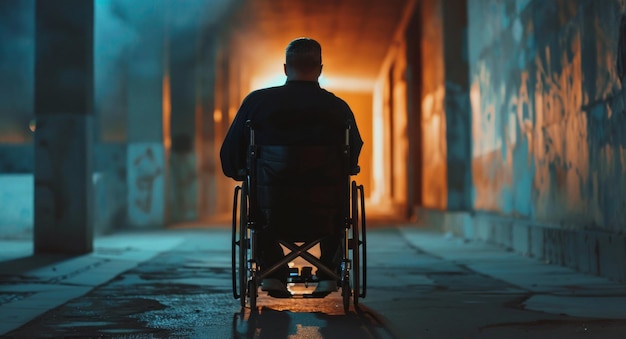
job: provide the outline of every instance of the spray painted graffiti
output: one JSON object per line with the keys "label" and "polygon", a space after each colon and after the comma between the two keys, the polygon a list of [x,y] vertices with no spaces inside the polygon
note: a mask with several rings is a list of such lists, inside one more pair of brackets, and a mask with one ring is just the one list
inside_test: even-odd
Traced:
{"label": "spray painted graffiti", "polygon": [[509,187],[511,183],[511,172],[510,163],[508,167],[501,151],[503,144],[503,139],[500,128],[502,117],[499,113],[499,107],[505,106],[503,99],[504,87],[493,86],[492,75],[486,61],[479,63],[478,75],[470,88],[470,100],[472,108],[472,152],[473,156],[472,167],[472,178],[474,185],[474,207],[479,210],[496,211],[507,210],[505,203],[498,194],[493,194],[503,187]]}
{"label": "spray painted graffiti", "polygon": [[[587,6],[571,7],[571,15],[559,25],[545,22],[546,27],[534,20],[550,13],[553,9],[534,6],[533,11],[542,15],[527,16],[511,28],[503,27],[499,35],[503,38],[485,46],[483,50],[469,54],[477,56],[472,68],[473,79],[471,88],[473,151],[472,166],[476,209],[490,211],[579,227],[588,227],[624,231],[626,227],[623,222],[626,218],[626,197],[618,192],[626,190],[626,96],[615,71],[617,43],[617,33],[610,30],[619,26],[619,15],[615,15],[615,2],[589,2]],[[528,56],[524,62],[502,62],[497,60],[514,60],[516,55]],[[511,41],[511,35],[516,44],[504,46]],[[584,14],[575,10],[584,7]],[[534,31],[540,29],[543,33],[539,35]]]}
{"label": "spray painted graffiti", "polygon": [[547,46],[544,55],[537,57],[537,66],[535,100],[535,139],[532,150],[536,164],[534,186],[536,193],[536,201],[539,214],[545,216],[562,214],[561,219],[567,215],[580,217],[580,212],[585,209],[584,195],[586,196],[584,181],[588,178],[589,168],[589,160],[586,116],[581,112],[582,102],[582,71],[580,47],[580,36],[573,37],[571,51],[562,51],[561,60],[554,62],[562,67],[559,73],[552,69],[551,50]]}
{"label": "spray painted graffiti", "polygon": [[134,201],[135,206],[146,213],[149,213],[152,207],[152,197],[154,193],[154,183],[157,177],[162,176],[162,170],[156,162],[153,150],[148,148],[145,153],[135,158],[133,162],[134,169],[138,172],[135,181],[135,186],[137,189],[138,195]]}
{"label": "spray painted graffiti", "polygon": [[128,174],[129,202],[129,218],[132,225],[137,226],[150,226],[163,224],[164,218],[164,164],[163,147],[161,144],[143,143],[137,143],[133,144],[129,144],[128,152],[129,170]]}

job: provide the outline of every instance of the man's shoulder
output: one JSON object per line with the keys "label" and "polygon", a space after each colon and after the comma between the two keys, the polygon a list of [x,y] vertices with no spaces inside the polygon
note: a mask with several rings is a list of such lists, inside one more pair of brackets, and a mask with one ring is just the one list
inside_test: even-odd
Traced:
{"label": "man's shoulder", "polygon": [[349,106],[345,100],[344,100],[340,97],[336,95],[332,92],[325,89],[322,89],[325,93],[327,95],[333,100],[338,107],[345,108],[349,109]]}
{"label": "man's shoulder", "polygon": [[250,93],[249,95],[261,95],[274,92],[281,91],[284,87],[284,85],[280,85],[282,86],[275,86],[258,89],[255,90]]}
{"label": "man's shoulder", "polygon": [[273,87],[269,87],[265,88],[257,89],[249,93],[244,100],[247,101],[253,100],[258,100],[265,97],[270,96],[280,91],[283,86],[275,86]]}

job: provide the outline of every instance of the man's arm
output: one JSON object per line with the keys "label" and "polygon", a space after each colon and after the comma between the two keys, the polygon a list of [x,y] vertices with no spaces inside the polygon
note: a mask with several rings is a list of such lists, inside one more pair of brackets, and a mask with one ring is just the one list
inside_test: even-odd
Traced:
{"label": "man's arm", "polygon": [[349,135],[350,153],[351,170],[357,169],[358,165],[358,159],[363,145],[363,141],[359,132],[353,112],[350,109],[351,120],[350,133]]}
{"label": "man's arm", "polygon": [[229,128],[220,150],[220,156],[223,173],[227,176],[239,181],[245,180],[246,157],[248,144],[246,129],[247,129],[246,123],[247,117],[246,104],[245,99]]}

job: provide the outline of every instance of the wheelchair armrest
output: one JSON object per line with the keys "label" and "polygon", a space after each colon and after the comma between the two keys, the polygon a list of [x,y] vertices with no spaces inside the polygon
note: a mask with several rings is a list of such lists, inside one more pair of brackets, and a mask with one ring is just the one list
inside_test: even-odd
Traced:
{"label": "wheelchair armrest", "polygon": [[237,177],[233,179],[235,179],[237,181],[242,181],[246,180],[247,176],[247,170],[245,169],[239,169],[237,173]]}

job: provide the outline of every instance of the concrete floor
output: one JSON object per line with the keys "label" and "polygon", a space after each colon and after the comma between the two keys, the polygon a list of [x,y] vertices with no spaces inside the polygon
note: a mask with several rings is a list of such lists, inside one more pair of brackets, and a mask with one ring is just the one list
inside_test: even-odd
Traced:
{"label": "concrete floor", "polygon": [[338,292],[323,299],[274,299],[260,293],[258,313],[240,309],[238,300],[233,299],[231,286],[230,231],[227,227],[169,230],[120,234],[97,238],[93,254],[75,257],[61,256],[31,256],[32,246],[28,240],[0,240],[0,336],[14,337],[233,338],[623,338],[626,331],[626,286],[519,255],[488,244],[469,242],[413,227],[377,227],[368,232],[368,296],[346,315]]}

